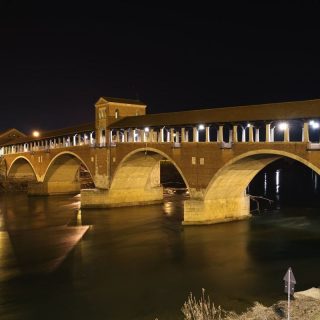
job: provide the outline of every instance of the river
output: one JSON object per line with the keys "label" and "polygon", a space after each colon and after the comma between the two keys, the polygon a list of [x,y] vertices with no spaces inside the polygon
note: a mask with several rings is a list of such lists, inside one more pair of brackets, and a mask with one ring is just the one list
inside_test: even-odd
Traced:
{"label": "river", "polygon": [[[255,301],[270,305],[279,299],[285,299],[283,277],[290,265],[297,280],[296,290],[301,290],[320,285],[319,269],[320,265],[320,217],[316,176],[307,173],[306,183],[309,187],[298,187],[304,180],[298,177],[294,186],[298,193],[287,198],[280,188],[285,172],[272,167],[268,172],[262,172],[248,189],[250,193],[267,197],[274,196],[276,201],[272,207],[259,210],[250,220],[206,226],[181,226],[184,194],[166,194],[164,204],[141,207],[89,210],[79,210],[79,196],[28,197],[23,193],[0,195],[0,319],[12,320],[23,319],[115,319],[182,319],[181,307],[190,292],[199,297],[203,287],[215,303],[228,310],[243,311]],[[314,190],[312,199],[303,197],[303,191]]]}

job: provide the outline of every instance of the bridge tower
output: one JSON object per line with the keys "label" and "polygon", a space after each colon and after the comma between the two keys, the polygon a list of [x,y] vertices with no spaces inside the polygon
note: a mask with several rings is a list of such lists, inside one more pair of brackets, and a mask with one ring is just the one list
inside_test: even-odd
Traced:
{"label": "bridge tower", "polygon": [[96,140],[96,145],[102,147],[106,146],[110,140],[110,130],[108,130],[108,126],[112,123],[124,117],[142,115],[146,115],[146,105],[141,102],[137,100],[122,99],[118,98],[105,97],[101,97],[95,104],[95,118]]}

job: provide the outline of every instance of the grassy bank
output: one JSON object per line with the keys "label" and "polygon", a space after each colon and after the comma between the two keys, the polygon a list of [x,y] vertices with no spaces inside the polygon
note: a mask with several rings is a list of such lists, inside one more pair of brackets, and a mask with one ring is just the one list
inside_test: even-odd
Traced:
{"label": "grassy bank", "polygon": [[[245,312],[240,315],[232,312],[225,312],[220,307],[216,307],[213,302],[210,301],[210,298],[205,296],[204,289],[201,297],[198,301],[191,293],[188,299],[184,304],[181,311],[182,311],[185,320],[276,320],[287,319],[287,300],[280,301],[269,307],[264,306],[257,302]],[[290,320],[320,320],[320,302],[319,298],[311,295],[297,294],[291,302],[290,309]]]}

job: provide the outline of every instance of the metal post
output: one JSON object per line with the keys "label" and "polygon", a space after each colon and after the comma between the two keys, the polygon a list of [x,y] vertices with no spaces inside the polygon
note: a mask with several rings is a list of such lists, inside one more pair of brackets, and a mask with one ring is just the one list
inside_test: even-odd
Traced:
{"label": "metal post", "polygon": [[287,319],[290,320],[290,294],[291,290],[290,286],[291,278],[290,280],[291,272],[289,268],[288,275],[288,306],[287,315]]}

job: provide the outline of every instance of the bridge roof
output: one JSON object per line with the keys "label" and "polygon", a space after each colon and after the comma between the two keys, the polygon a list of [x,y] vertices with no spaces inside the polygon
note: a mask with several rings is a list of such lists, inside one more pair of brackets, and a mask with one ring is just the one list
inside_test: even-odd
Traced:
{"label": "bridge roof", "polygon": [[141,105],[145,106],[145,103],[144,103],[139,100],[131,99],[121,98],[107,97],[103,96],[101,98],[108,102],[120,103],[127,104],[132,104]]}
{"label": "bridge roof", "polygon": [[91,123],[83,124],[76,126],[65,128],[54,130],[42,132],[40,136],[39,137],[27,136],[23,137],[13,140],[11,140],[7,142],[2,142],[0,139],[0,145],[4,146],[7,145],[18,144],[27,142],[38,141],[45,139],[49,139],[51,138],[65,136],[83,132],[95,131],[95,124],[96,123],[92,122]]}
{"label": "bridge roof", "polygon": [[130,128],[151,126],[149,127],[165,126],[201,124],[218,123],[230,122],[232,123],[252,121],[268,121],[279,120],[302,119],[311,119],[320,117],[320,99],[316,99],[314,100],[310,100],[286,102],[244,106],[225,107],[221,108],[204,109],[176,112],[153,114],[123,118],[109,125],[109,128]]}
{"label": "bridge roof", "polygon": [[26,135],[20,131],[14,128],[13,128],[0,132],[0,145],[2,145],[13,141],[21,137],[25,137]]}

